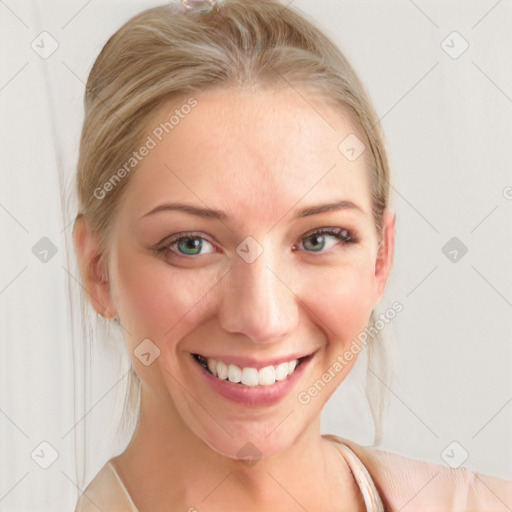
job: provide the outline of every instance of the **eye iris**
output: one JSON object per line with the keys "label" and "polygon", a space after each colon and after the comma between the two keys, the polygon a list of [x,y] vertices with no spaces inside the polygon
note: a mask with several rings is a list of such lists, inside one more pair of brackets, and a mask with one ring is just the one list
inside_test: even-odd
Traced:
{"label": "eye iris", "polygon": [[[199,238],[184,238],[178,241],[177,246],[180,251],[185,254],[198,254],[202,247],[202,240]],[[181,249],[184,248],[184,250]]]}
{"label": "eye iris", "polygon": [[321,243],[320,247],[313,247],[313,251],[317,251],[323,249],[325,245],[325,235],[314,235],[306,239],[305,248],[307,244],[307,241],[313,240],[314,241],[313,246],[314,246],[321,240],[320,245]]}

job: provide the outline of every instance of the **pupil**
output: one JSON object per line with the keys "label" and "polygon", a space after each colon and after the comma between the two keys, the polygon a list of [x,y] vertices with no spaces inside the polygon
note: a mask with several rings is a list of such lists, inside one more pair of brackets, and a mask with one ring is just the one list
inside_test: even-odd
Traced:
{"label": "pupil", "polygon": [[202,244],[201,240],[197,238],[188,238],[181,242],[181,243],[184,248],[184,252],[191,254],[190,253],[196,254],[195,249],[200,249]]}
{"label": "pupil", "polygon": [[323,235],[317,235],[309,239],[313,241],[313,246],[317,246],[316,248],[318,249],[322,249],[325,243],[325,241]]}

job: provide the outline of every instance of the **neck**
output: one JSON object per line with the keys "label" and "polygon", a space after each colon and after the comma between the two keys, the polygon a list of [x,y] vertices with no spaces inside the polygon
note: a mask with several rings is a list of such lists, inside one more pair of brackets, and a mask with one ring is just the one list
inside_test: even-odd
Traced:
{"label": "neck", "polygon": [[[320,419],[303,431],[299,437],[277,454],[251,462],[227,457],[217,452],[192,432],[182,420],[172,404],[143,385],[141,392],[141,403],[139,419],[136,431],[129,446],[118,459],[124,475],[137,503],[135,489],[140,489],[144,480],[142,496],[160,496],[158,503],[182,503],[187,511],[208,498],[207,507],[212,503],[225,503],[250,504],[245,510],[258,509],[281,503],[290,505],[293,500],[300,502],[301,497],[311,491],[311,481],[320,481],[328,494],[330,485],[334,482],[343,482],[346,488],[351,478],[350,473],[330,441],[325,440],[320,434]],[[212,492],[222,483],[222,493]],[[281,499],[276,502],[276,495]]]}

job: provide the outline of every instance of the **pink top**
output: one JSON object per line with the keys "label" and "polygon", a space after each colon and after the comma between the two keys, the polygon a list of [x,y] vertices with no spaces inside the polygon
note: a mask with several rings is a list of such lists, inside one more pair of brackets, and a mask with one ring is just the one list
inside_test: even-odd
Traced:
{"label": "pink top", "polygon": [[[114,466],[109,460],[96,478],[102,477],[94,487],[94,494],[87,491],[80,497],[75,512],[88,512],[93,509],[112,510],[127,512],[139,512]],[[373,481],[366,468],[350,447],[340,441],[333,440],[341,456],[346,462],[355,478],[363,497],[367,512],[384,512],[384,506]]]}

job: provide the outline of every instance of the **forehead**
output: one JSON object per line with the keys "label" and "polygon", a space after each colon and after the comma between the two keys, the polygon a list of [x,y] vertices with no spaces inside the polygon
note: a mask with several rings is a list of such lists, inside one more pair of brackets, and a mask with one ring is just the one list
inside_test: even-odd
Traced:
{"label": "forehead", "polygon": [[215,90],[176,100],[161,107],[149,121],[145,135],[153,147],[136,166],[126,196],[132,213],[142,215],[160,202],[188,201],[197,205],[221,209],[244,223],[243,216],[271,223],[295,206],[305,206],[342,198],[353,201],[365,212],[370,212],[371,204],[365,152],[353,162],[348,159],[340,145],[348,136],[363,138],[343,112],[302,92],[290,88],[281,90],[242,91],[238,90]]}

